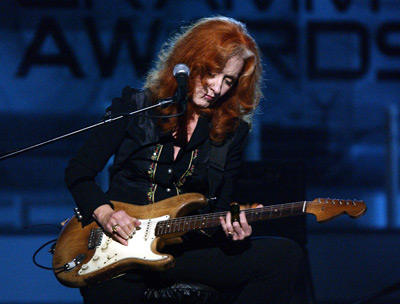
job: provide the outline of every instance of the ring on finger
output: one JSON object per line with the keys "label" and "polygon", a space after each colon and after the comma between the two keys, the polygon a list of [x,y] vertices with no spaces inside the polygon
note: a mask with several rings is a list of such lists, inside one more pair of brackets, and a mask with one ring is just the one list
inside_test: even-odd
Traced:
{"label": "ring on finger", "polygon": [[120,225],[116,224],[112,226],[112,231],[115,233],[117,231],[117,227]]}
{"label": "ring on finger", "polygon": [[231,237],[234,233],[230,231],[229,232],[228,230],[228,233]]}

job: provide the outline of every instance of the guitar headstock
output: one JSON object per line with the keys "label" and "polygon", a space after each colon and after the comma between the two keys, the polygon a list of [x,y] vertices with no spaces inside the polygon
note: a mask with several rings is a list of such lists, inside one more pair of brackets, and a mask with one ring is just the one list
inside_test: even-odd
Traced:
{"label": "guitar headstock", "polygon": [[365,213],[367,208],[365,203],[363,201],[355,200],[349,200],[317,198],[312,201],[307,203],[306,212],[312,214],[316,216],[318,222],[322,222],[330,220],[343,214],[348,214],[352,218],[356,218],[360,217]]}

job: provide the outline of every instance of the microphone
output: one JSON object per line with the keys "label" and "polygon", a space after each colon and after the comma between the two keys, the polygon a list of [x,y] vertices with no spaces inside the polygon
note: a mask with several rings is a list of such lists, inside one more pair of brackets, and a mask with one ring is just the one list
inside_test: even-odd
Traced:
{"label": "microphone", "polygon": [[190,74],[190,70],[187,65],[180,63],[174,67],[173,71],[173,75],[176,79],[178,84],[176,95],[176,100],[181,104],[183,111],[186,111],[187,107],[188,82],[188,77]]}

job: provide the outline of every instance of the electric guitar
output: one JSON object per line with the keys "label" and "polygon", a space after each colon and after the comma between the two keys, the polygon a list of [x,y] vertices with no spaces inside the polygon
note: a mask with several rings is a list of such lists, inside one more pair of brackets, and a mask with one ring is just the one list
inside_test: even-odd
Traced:
{"label": "electric guitar", "polygon": [[[130,215],[140,220],[141,224],[132,238],[128,240],[128,246],[124,246],[114,239],[111,234],[105,231],[95,222],[83,227],[75,215],[64,226],[57,241],[53,258],[53,266],[55,275],[62,284],[69,287],[81,287],[95,284],[102,281],[116,277],[131,269],[145,269],[155,271],[167,270],[174,265],[174,259],[172,255],[159,253],[165,245],[179,242],[181,236],[190,231],[216,227],[220,225],[219,218],[227,216],[224,212],[187,216],[195,211],[206,206],[207,200],[203,195],[196,193],[189,193],[170,198],[150,205],[141,206],[113,201],[115,210],[124,210]],[[252,208],[243,210],[249,223],[262,220],[305,214],[314,214],[319,222],[327,221],[343,214],[347,214],[353,218],[358,218],[366,212],[366,206],[363,201],[330,199],[320,199],[267,206],[260,208]]]}

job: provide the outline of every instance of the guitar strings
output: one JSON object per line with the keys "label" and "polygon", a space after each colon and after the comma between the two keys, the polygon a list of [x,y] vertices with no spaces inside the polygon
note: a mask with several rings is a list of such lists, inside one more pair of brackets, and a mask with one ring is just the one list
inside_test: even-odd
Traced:
{"label": "guitar strings", "polygon": [[[216,224],[220,217],[225,217],[228,212],[226,210],[225,212],[221,212],[188,216],[169,219],[170,220],[161,221],[157,223],[157,230],[159,235],[167,233],[176,232],[180,232],[182,228],[188,228],[185,230],[193,230],[197,228],[210,228],[215,226],[213,225],[210,227],[206,226],[209,224]],[[285,204],[271,205],[258,208],[250,208],[242,210],[246,216],[260,213],[261,217],[268,212],[272,214],[272,210],[281,211],[281,214],[286,211],[291,210],[295,210],[299,208],[299,207],[303,208],[305,201],[300,202],[296,202]],[[184,227],[180,227],[182,223],[185,224]],[[198,221],[201,225],[195,225]],[[168,232],[162,230],[168,228]],[[192,223],[194,224],[192,228]]]}
{"label": "guitar strings", "polygon": [[[314,201],[301,201],[299,202],[295,202],[283,204],[270,205],[257,208],[249,208],[241,210],[247,215],[251,215],[259,212],[263,214],[267,212],[271,212],[275,210],[278,211],[286,211],[290,209],[300,208],[299,207],[303,208],[304,204],[308,204]],[[204,219],[205,218],[215,220],[221,217],[225,217],[228,212],[222,212],[194,215],[175,218],[159,222],[160,223],[164,223],[173,224],[184,219],[187,221],[192,221],[192,220],[196,221],[200,219]],[[321,199],[322,202],[327,202],[331,201],[335,204],[335,200],[328,199]],[[338,202],[342,201],[348,203],[351,201],[347,200],[336,200]],[[352,203],[358,203],[358,201],[353,200]]]}

